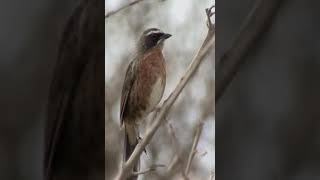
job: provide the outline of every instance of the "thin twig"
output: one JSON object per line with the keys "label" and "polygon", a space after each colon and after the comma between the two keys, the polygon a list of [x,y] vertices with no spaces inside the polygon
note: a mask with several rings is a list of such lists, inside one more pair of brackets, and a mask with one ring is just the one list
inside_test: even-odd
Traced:
{"label": "thin twig", "polygon": [[173,147],[174,145],[175,152],[177,159],[177,163],[179,163],[181,170],[181,174],[183,179],[187,180],[188,178],[187,176],[182,169],[182,163],[181,154],[182,154],[177,142],[177,138],[175,134],[174,130],[171,124],[169,124],[169,131],[171,136]]}
{"label": "thin twig", "polygon": [[191,164],[191,163],[194,157],[197,152],[196,148],[197,148],[198,143],[202,132],[204,122],[202,121],[204,120],[200,120],[200,123],[199,121],[195,136],[194,138],[192,147],[189,155],[187,164],[185,172],[185,173],[187,176],[190,170]]}
{"label": "thin twig", "polygon": [[214,50],[214,41],[215,43],[214,29],[213,25],[209,27],[208,32],[206,37],[203,43],[191,62],[183,76],[178,84],[174,90],[170,95],[164,102],[157,115],[150,127],[150,128],[146,129],[144,137],[137,145],[135,149],[128,160],[123,166],[117,176],[116,180],[123,180],[130,176],[132,172],[132,168],[139,158],[141,154],[144,150],[147,144],[149,143],[156,131],[160,126],[163,121],[169,112],[173,104],[176,100],[184,88],[198,68],[204,57],[208,54],[209,50]]}
{"label": "thin twig", "polygon": [[172,160],[169,164],[167,169],[167,173],[170,174],[171,174],[171,173],[175,168],[176,166],[179,162],[179,158],[177,154],[172,158]]}
{"label": "thin twig", "polygon": [[207,20],[207,24],[208,28],[213,27],[214,26],[211,20],[211,18],[215,13],[216,12],[212,10],[215,6],[216,5],[212,5],[211,7],[206,9],[205,12],[206,10]]}
{"label": "thin twig", "polygon": [[[189,174],[192,162],[194,158],[194,157],[198,151],[197,150],[197,146],[199,142],[200,137],[202,133],[204,122],[204,121],[211,113],[213,108],[214,102],[214,93],[211,93],[209,97],[205,99],[207,99],[207,100],[204,105],[205,109],[202,113],[198,121],[197,127],[196,128],[196,132],[194,136],[193,142],[188,158],[187,167],[186,165],[185,174],[187,175]],[[207,87],[209,92],[209,88],[214,85],[214,84],[213,80],[211,83],[209,83]],[[204,156],[206,153],[205,151]]]}
{"label": "thin twig", "polygon": [[243,25],[237,38],[230,49],[223,55],[220,61],[216,61],[216,103],[217,103],[236,74],[239,70],[246,58],[245,56],[254,48],[260,38],[268,28],[272,20],[275,15],[278,8],[283,0],[257,0],[255,5],[247,17]]}
{"label": "thin twig", "polygon": [[150,173],[148,172],[155,171],[157,168],[162,167],[167,167],[164,165],[160,164],[158,165],[156,164],[151,166],[147,169],[142,171],[137,172],[133,172],[133,176],[137,176],[143,174]]}
{"label": "thin twig", "polygon": [[206,151],[201,152],[197,151],[198,155],[198,156],[203,157],[207,155],[209,153]]}
{"label": "thin twig", "polygon": [[210,173],[210,175],[209,180],[214,180],[215,178],[215,174],[213,169]]}
{"label": "thin twig", "polygon": [[130,7],[143,1],[144,0],[136,0],[134,1],[129,3],[123,6],[116,10],[108,12],[105,16],[105,18],[107,18],[121,11]]}

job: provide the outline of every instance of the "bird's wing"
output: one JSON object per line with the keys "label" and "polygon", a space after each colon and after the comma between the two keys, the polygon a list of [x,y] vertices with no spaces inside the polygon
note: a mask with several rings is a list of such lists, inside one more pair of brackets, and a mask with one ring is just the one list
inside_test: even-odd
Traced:
{"label": "bird's wing", "polygon": [[136,64],[136,60],[134,59],[129,65],[127,69],[125,77],[123,86],[121,95],[120,114],[120,118],[121,126],[123,123],[123,118],[126,108],[128,100],[129,95],[131,91],[132,86],[135,79]]}

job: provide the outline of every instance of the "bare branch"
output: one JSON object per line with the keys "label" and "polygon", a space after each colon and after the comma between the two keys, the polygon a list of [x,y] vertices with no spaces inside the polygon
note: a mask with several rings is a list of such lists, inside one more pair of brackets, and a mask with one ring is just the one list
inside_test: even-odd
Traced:
{"label": "bare branch", "polygon": [[213,170],[210,172],[210,177],[209,178],[210,180],[214,180],[215,178],[215,174]]}
{"label": "bare branch", "polygon": [[135,5],[145,0],[136,0],[134,1],[133,1],[123,6],[116,10],[108,12],[105,16],[105,20],[106,19],[115,14],[119,12]]}
{"label": "bare branch", "polygon": [[179,159],[178,155],[175,155],[172,160],[169,164],[167,170],[168,174],[170,174],[179,162]]}
{"label": "bare branch", "polygon": [[198,124],[197,130],[195,135],[194,138],[192,147],[189,155],[187,164],[185,172],[186,175],[188,175],[192,161],[197,151],[196,149],[202,132],[203,126],[203,120],[200,120],[200,122]]}
{"label": "bare branch", "polygon": [[163,121],[169,112],[173,104],[176,100],[181,92],[189,81],[198,68],[200,64],[209,51],[214,49],[215,36],[214,35],[214,25],[209,26],[208,32],[206,37],[203,43],[191,62],[183,76],[178,84],[174,90],[170,95],[164,102],[153,122],[150,127],[151,128],[146,129],[144,137],[137,145],[134,151],[131,155],[127,162],[125,163],[117,176],[116,180],[123,180],[130,176],[134,165],[137,161],[144,150],[147,144],[149,143],[156,131],[160,126]]}
{"label": "bare branch", "polygon": [[150,173],[148,172],[155,171],[157,168],[162,167],[167,167],[164,165],[160,164],[158,165],[156,164],[151,166],[147,169],[142,171],[137,172],[133,172],[133,176],[137,176],[143,174]]}
{"label": "bare branch", "polygon": [[[214,105],[214,93],[209,94],[211,95],[210,97],[206,98],[207,100],[204,107],[206,107],[202,113],[200,118],[199,118],[197,127],[196,128],[196,132],[194,136],[193,142],[189,155],[187,165],[185,170],[185,174],[188,175],[189,172],[191,167],[192,162],[194,158],[194,157],[198,151],[196,149],[201,135],[204,123],[204,121],[211,113],[209,112],[212,112],[212,108],[215,108],[211,105]],[[211,85],[214,85],[214,82],[208,84],[208,90]],[[206,152],[205,153],[206,155]]]}
{"label": "bare branch", "polygon": [[105,16],[105,18],[107,18],[121,11],[130,7],[143,1],[144,0],[136,0],[134,1],[129,3],[123,6],[116,10],[108,12]]}
{"label": "bare branch", "polygon": [[211,20],[211,18],[215,13],[216,12],[212,10],[215,6],[216,5],[212,5],[211,7],[206,9],[205,12],[206,10],[207,20],[207,24],[208,28],[213,27],[214,26]]}
{"label": "bare branch", "polygon": [[177,138],[175,134],[174,130],[171,124],[169,124],[169,131],[171,136],[173,147],[174,145],[175,152],[177,159],[177,163],[179,163],[181,170],[181,174],[183,179],[188,179],[187,175],[186,175],[182,169],[182,162],[181,155],[181,151],[179,147],[177,142]]}

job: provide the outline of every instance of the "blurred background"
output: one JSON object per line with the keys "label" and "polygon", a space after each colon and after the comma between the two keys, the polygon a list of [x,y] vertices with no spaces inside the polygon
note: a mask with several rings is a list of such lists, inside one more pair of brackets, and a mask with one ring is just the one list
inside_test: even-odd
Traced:
{"label": "blurred background", "polygon": [[[216,107],[216,179],[221,180],[307,180],[320,180],[320,113],[319,109],[320,95],[320,41],[319,34],[320,26],[318,22],[320,17],[320,2],[316,0],[301,1],[297,0],[284,1],[277,13],[271,26],[258,43],[250,51],[243,66]],[[218,7],[216,55],[218,61],[222,55],[232,44],[240,29],[245,17],[258,0],[217,0]]]}
{"label": "blurred background", "polygon": [[[160,104],[167,98],[179,81],[205,37],[207,30],[205,9],[213,5],[215,1],[209,0],[201,0],[197,1],[193,0],[150,0],[142,2],[116,14],[107,18],[105,22],[105,69],[106,91],[106,179],[114,177],[118,171],[122,156],[123,145],[122,141],[123,135],[120,131],[120,123],[119,116],[121,91],[126,69],[135,51],[135,46],[138,38],[145,29],[152,27],[156,27],[174,36],[166,41],[164,48],[164,54],[166,58],[167,78],[167,82],[164,95]],[[204,128],[197,148],[198,152],[195,157],[189,175],[190,179],[197,180],[209,179],[215,169],[214,156],[214,131],[215,127],[214,118],[214,50],[212,50],[200,66],[198,71],[191,80],[182,92],[172,108],[166,122],[160,127],[150,143],[147,147],[147,154],[141,155],[141,170],[145,169],[154,164],[163,164],[167,166],[163,168],[159,168],[155,171],[139,177],[139,179],[181,179],[183,170],[185,170],[195,131],[199,118],[204,120]],[[108,0],[105,7],[106,13],[115,10],[132,1],[122,0]],[[171,124],[176,140],[174,140],[170,129]]]}
{"label": "blurred background", "polygon": [[0,31],[0,99],[0,180],[42,180],[43,138],[43,131],[49,86],[54,65],[57,58],[57,50],[62,30],[67,19],[75,6],[76,2],[69,0],[31,0],[27,1],[9,0],[2,0],[0,3],[0,22],[1,26]]}

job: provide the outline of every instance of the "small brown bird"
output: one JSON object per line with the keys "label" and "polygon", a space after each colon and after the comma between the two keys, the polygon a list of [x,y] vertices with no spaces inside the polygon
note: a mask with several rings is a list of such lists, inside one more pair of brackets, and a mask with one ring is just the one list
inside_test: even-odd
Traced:
{"label": "small brown bird", "polygon": [[[125,144],[124,161],[128,160],[138,142],[139,137],[137,123],[145,117],[152,111],[153,111],[161,99],[165,88],[166,80],[165,60],[162,51],[164,45],[164,41],[172,35],[163,32],[159,29],[155,28],[151,28],[144,31],[137,45],[137,56],[132,60],[127,69],[122,91],[120,109],[120,114],[121,126],[124,126],[125,130]],[[138,163],[133,170],[138,171]]]}

